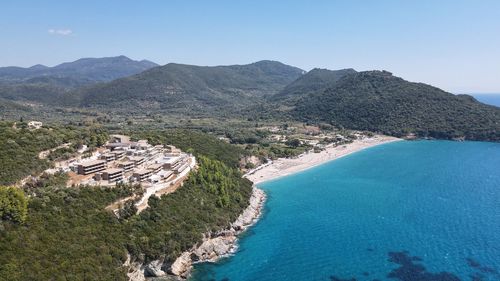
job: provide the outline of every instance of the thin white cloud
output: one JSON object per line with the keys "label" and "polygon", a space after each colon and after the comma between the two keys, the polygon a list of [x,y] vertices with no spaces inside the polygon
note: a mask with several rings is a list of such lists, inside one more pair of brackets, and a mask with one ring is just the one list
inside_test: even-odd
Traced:
{"label": "thin white cloud", "polygon": [[73,34],[73,31],[70,29],[49,29],[48,32],[50,34],[64,36],[68,36]]}

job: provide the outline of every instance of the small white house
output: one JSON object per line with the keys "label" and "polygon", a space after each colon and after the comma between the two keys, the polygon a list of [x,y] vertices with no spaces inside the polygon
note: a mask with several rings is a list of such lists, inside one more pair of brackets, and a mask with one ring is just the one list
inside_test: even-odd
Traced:
{"label": "small white house", "polygon": [[28,128],[31,129],[40,129],[42,127],[43,123],[39,121],[29,121],[28,124]]}

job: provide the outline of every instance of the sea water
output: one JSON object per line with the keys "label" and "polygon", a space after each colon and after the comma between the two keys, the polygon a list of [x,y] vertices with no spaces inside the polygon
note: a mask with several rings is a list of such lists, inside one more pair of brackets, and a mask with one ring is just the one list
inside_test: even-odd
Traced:
{"label": "sea water", "polygon": [[266,281],[313,280],[396,280],[411,281],[500,280],[500,144],[480,142],[422,141],[402,141],[370,148],[306,171],[258,185],[268,193],[263,218],[241,237],[237,254],[214,264],[196,264],[192,280]]}
{"label": "sea water", "polygon": [[471,95],[479,101],[483,103],[500,107],[500,94],[496,94],[490,93],[492,94],[473,94]]}

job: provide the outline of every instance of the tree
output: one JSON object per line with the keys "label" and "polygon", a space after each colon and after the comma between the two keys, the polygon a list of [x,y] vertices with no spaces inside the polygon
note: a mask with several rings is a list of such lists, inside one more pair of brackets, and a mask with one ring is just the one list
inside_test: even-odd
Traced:
{"label": "tree", "polygon": [[292,140],[287,140],[285,144],[288,146],[295,148],[301,145],[301,141],[298,139],[290,139]]}
{"label": "tree", "polygon": [[28,207],[28,200],[22,190],[14,187],[6,187],[0,186],[0,219],[20,223],[24,223],[27,217]]}

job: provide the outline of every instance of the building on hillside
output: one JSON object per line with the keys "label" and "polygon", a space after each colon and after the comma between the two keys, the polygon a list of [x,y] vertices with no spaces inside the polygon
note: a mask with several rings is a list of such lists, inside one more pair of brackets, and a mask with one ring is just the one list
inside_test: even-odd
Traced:
{"label": "building on hillside", "polygon": [[112,151],[119,150],[125,150],[130,149],[131,146],[130,143],[109,143],[105,145],[105,147]]}
{"label": "building on hillside", "polygon": [[172,145],[167,145],[165,148],[169,155],[174,156],[178,156],[180,155],[182,151],[174,146]]}
{"label": "building on hillside", "polygon": [[181,158],[177,156],[173,156],[175,157],[165,157],[158,162],[164,165],[163,166],[166,170],[170,170],[174,168],[177,165]]}
{"label": "building on hillside", "polygon": [[147,150],[141,150],[131,149],[127,151],[127,154],[133,156],[141,156],[146,155]]}
{"label": "building on hillside", "polygon": [[130,143],[130,138],[129,136],[114,134],[116,135],[111,135],[111,138],[110,143],[121,143],[125,144]]}
{"label": "building on hillside", "polygon": [[31,129],[40,129],[42,127],[43,123],[39,121],[29,121],[28,124],[28,128]]}
{"label": "building on hillside", "polygon": [[109,153],[114,154],[115,158],[115,160],[117,160],[122,159],[125,155],[125,151],[123,150],[115,150]]}
{"label": "building on hillside", "polygon": [[145,158],[144,157],[136,156],[129,156],[128,159],[129,161],[133,161],[135,166],[137,167],[138,166],[144,163],[145,162]]}
{"label": "building on hillside", "polygon": [[153,147],[149,144],[147,140],[139,140],[139,141],[131,143],[131,148],[138,150],[147,150]]}
{"label": "building on hillside", "polygon": [[170,180],[170,178],[174,175],[173,171],[170,171],[162,170],[157,174],[162,178],[160,179],[166,180]]}
{"label": "building on hillside", "polygon": [[140,170],[134,171],[133,176],[137,181],[144,181],[149,179],[152,175],[152,171],[147,169],[144,169]]}
{"label": "building on hillside", "polygon": [[153,173],[157,173],[161,171],[163,167],[164,166],[160,163],[155,163],[157,164],[152,164],[147,167],[147,169],[151,170]]}
{"label": "building on hillside", "polygon": [[113,153],[105,153],[107,154],[103,154],[99,156],[99,159],[104,160],[107,162],[110,162],[115,160],[116,158],[115,159],[115,154]]}
{"label": "building on hillside", "polygon": [[171,170],[175,173],[178,174],[182,172],[188,168],[189,167],[189,163],[185,162],[181,162],[182,164],[177,166]]}
{"label": "building on hillside", "polygon": [[135,162],[133,161],[122,161],[124,162],[120,162],[119,161],[118,166],[124,170],[124,172],[127,172],[132,170],[135,166]]}
{"label": "building on hillside", "polygon": [[116,182],[123,180],[123,169],[120,169],[112,168],[103,171],[101,176],[103,180],[108,180],[109,183]]}
{"label": "building on hillside", "polygon": [[104,160],[95,160],[86,162],[77,165],[77,170],[78,174],[85,175],[91,174],[94,173],[99,172],[106,169],[106,161]]}

